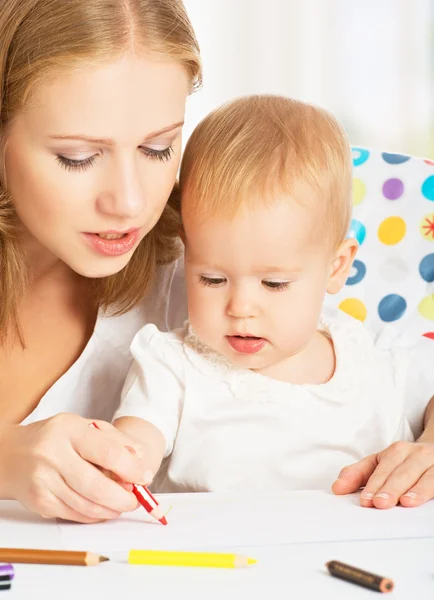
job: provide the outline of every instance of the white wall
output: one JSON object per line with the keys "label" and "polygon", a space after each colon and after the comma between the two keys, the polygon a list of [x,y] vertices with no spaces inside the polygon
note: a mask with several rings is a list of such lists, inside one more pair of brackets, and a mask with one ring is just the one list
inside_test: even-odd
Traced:
{"label": "white wall", "polygon": [[183,0],[195,28],[202,52],[204,69],[204,88],[189,99],[186,127],[186,137],[206,113],[223,102],[240,95],[255,93],[274,93],[287,95],[323,106],[335,113],[347,129],[353,144],[357,144],[432,157],[434,149],[434,63],[433,20],[434,0]]}

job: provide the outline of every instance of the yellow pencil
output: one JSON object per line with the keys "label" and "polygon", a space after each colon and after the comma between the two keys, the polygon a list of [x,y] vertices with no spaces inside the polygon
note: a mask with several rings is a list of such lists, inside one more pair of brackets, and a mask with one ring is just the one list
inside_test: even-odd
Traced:
{"label": "yellow pencil", "polygon": [[244,567],[256,563],[256,560],[242,555],[227,553],[193,552],[171,551],[143,550],[130,550],[128,558],[129,564],[146,565],[177,566],[202,567],[231,568]]}

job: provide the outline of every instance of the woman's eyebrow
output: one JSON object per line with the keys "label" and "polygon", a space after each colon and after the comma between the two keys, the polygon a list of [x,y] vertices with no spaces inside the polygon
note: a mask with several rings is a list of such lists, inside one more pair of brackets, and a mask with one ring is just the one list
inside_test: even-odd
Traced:
{"label": "woman's eyebrow", "polygon": [[[50,135],[49,138],[59,140],[70,140],[87,141],[91,143],[95,143],[105,145],[115,145],[114,139],[106,138],[96,138],[84,135],[69,135]],[[165,133],[167,133],[183,125],[185,121],[183,121],[170,125],[160,130],[155,131],[148,134],[144,139],[144,141],[154,138]]]}

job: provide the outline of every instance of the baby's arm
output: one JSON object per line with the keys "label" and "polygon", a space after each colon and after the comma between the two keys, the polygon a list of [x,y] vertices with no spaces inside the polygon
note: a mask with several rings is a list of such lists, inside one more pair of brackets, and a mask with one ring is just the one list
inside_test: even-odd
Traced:
{"label": "baby's arm", "polygon": [[139,443],[140,452],[143,452],[143,461],[145,465],[144,483],[149,484],[152,480],[155,474],[157,473],[163,459],[166,445],[165,439],[161,431],[151,423],[137,417],[128,416],[117,419],[113,424],[116,428]]}
{"label": "baby's arm", "polygon": [[147,325],[136,335],[131,346],[133,361],[122,392],[120,405],[114,417],[113,423],[116,428],[126,434],[136,442],[145,464],[145,484],[149,484],[160,467],[163,458],[168,457],[172,452],[180,421],[184,399],[183,347],[175,332],[163,334],[153,325]]}

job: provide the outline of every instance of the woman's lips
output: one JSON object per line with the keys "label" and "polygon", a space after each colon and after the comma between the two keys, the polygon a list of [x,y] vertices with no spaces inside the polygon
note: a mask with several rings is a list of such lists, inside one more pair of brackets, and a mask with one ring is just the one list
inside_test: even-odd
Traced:
{"label": "woman's lips", "polygon": [[226,336],[229,344],[236,351],[240,353],[247,354],[253,354],[258,352],[264,347],[267,342],[267,339],[250,336],[244,336],[232,335],[230,336]]}
{"label": "woman's lips", "polygon": [[139,229],[134,229],[124,233],[111,231],[102,233],[100,234],[107,237],[102,237],[97,233],[83,233],[84,237],[91,247],[99,253],[108,256],[120,256],[125,254],[132,250],[138,241],[139,233]]}

